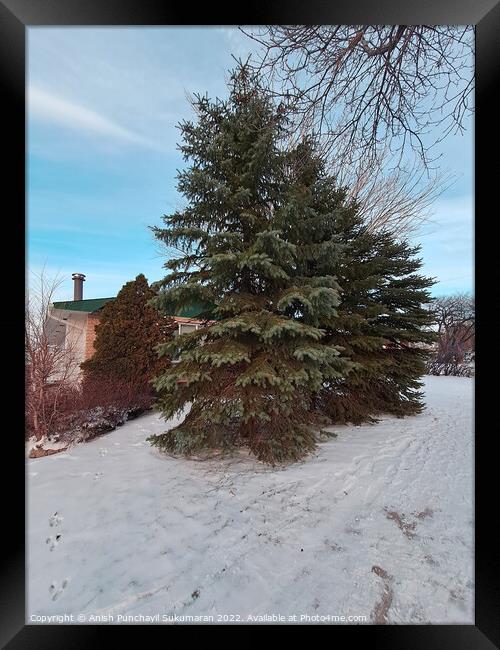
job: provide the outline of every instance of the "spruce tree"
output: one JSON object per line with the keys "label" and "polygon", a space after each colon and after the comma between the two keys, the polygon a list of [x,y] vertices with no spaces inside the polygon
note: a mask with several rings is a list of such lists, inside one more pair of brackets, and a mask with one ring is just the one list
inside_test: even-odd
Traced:
{"label": "spruce tree", "polygon": [[287,155],[282,146],[287,124],[284,114],[269,101],[243,65],[232,77],[228,101],[195,98],[196,122],[181,123],[183,142],[180,148],[190,166],[179,174],[178,190],[188,199],[186,208],[164,218],[165,228],[154,227],[155,237],[183,253],[165,264],[169,272],[160,285],[156,304],[161,307],[173,302],[182,307],[194,301],[214,304],[214,322],[158,348],[161,354],[169,354],[175,346],[180,358],[154,380],[163,414],[167,419],[191,405],[183,423],[150,441],[169,452],[190,454],[207,447],[225,448],[245,444],[258,458],[271,463],[299,458],[315,447],[315,434],[310,407],[311,394],[319,391],[326,380],[344,376],[347,366],[335,345],[323,345],[321,322],[334,317],[340,294],[333,276],[311,277],[297,273],[298,247],[286,238],[283,227],[287,220],[303,218],[293,207],[293,196],[302,190],[295,179],[286,173]]}
{"label": "spruce tree", "polygon": [[[356,203],[346,203],[346,189],[336,187],[335,179],[327,174],[323,160],[315,154],[312,142],[306,140],[295,150],[290,152],[288,170],[297,180],[294,200],[285,218],[286,238],[297,246],[298,272],[307,275],[314,281],[325,275],[334,276],[340,287],[341,301],[335,314],[330,314],[319,323],[326,333],[322,345],[335,345],[353,364],[343,378],[327,378],[314,404],[337,423],[365,421],[382,412],[404,415],[420,412],[422,406],[419,378],[424,374],[427,353],[422,345],[433,341],[434,335],[429,328],[433,318],[424,306],[431,301],[428,289],[434,281],[418,274],[422,261],[415,257],[419,249],[397,239],[393,233],[372,233],[359,216]],[[301,215],[303,219],[289,218],[291,209]]]}
{"label": "spruce tree", "polygon": [[95,351],[93,356],[81,364],[85,381],[99,380],[114,381],[120,384],[143,386],[147,382],[161,369],[168,365],[168,358],[159,359],[155,349],[157,345],[172,337],[176,325],[174,321],[149,304],[155,294],[144,275],[140,274],[132,281],[125,283],[115,299],[105,304],[101,312],[100,323],[96,326]]}

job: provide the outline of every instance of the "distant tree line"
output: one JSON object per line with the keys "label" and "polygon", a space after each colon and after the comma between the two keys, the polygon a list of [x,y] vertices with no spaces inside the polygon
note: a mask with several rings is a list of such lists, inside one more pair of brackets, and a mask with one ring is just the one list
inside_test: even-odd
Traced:
{"label": "distant tree line", "polygon": [[434,352],[428,364],[428,370],[430,374],[441,375],[470,376],[474,373],[475,347],[475,302],[474,297],[466,293],[458,293],[453,295],[440,297],[434,300],[431,308],[436,322],[438,337]]}

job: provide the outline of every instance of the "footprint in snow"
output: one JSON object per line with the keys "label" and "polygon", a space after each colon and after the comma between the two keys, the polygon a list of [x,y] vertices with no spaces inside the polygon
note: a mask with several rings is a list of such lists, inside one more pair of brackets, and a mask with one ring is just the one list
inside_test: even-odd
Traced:
{"label": "footprint in snow", "polygon": [[49,546],[50,551],[53,551],[57,546],[60,542],[62,538],[62,534],[56,534],[58,535],[48,537],[46,540],[46,544],[50,545]]}
{"label": "footprint in snow", "polygon": [[64,518],[56,512],[50,517],[49,518],[49,524],[51,527],[58,526],[61,524]]}
{"label": "footprint in snow", "polygon": [[50,585],[49,589],[49,593],[52,597],[53,602],[54,601],[63,593],[66,588],[70,579],[67,578],[63,580],[63,581],[60,588],[57,587],[57,582],[55,581]]}

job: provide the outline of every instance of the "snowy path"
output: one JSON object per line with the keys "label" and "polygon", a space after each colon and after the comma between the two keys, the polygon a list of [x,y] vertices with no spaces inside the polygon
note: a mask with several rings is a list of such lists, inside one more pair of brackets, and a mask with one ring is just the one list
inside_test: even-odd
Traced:
{"label": "snowy path", "polygon": [[339,437],[320,445],[316,455],[296,465],[272,470],[241,453],[231,460],[189,461],[161,456],[144,439],[167,428],[157,415],[146,415],[93,442],[76,446],[71,451],[27,462],[28,494],[28,622],[31,615],[72,614],[99,614],[124,615],[187,615],[235,615],[245,623],[249,615],[318,616],[367,616],[367,622],[412,623],[473,623],[473,381],[465,378],[426,377],[426,410],[422,415],[406,419],[386,418],[376,425],[334,428]]}

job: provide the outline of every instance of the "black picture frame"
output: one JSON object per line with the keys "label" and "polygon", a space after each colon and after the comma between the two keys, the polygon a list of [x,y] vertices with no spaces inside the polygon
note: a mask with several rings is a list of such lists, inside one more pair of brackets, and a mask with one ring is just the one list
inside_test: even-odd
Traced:
{"label": "black picture frame", "polygon": [[[446,650],[494,648],[500,643],[497,551],[489,541],[494,539],[495,508],[493,504],[496,457],[490,448],[495,439],[495,425],[488,422],[484,414],[493,411],[488,395],[489,380],[486,367],[492,356],[483,353],[486,342],[499,340],[493,328],[496,291],[489,292],[489,302],[480,279],[498,278],[493,250],[495,240],[486,224],[497,218],[494,212],[488,213],[488,198],[493,194],[498,166],[487,154],[496,152],[494,145],[499,110],[493,99],[498,75],[500,6],[495,0],[436,0],[432,2],[345,0],[328,3],[323,0],[272,2],[241,6],[238,13],[209,3],[196,8],[175,6],[155,0],[0,0],[0,69],[3,107],[6,111],[4,126],[7,143],[6,167],[2,176],[11,207],[4,216],[5,231],[3,286],[7,293],[2,324],[5,346],[9,358],[9,396],[4,408],[14,413],[13,423],[3,437],[3,467],[12,470],[3,489],[4,552],[1,557],[2,564],[0,642],[5,648],[86,648],[97,643],[95,634],[106,638],[125,627],[129,644],[133,637],[144,639],[144,626],[47,626],[25,624],[25,578],[24,529],[25,488],[23,426],[24,368],[21,318],[24,311],[24,272],[14,270],[25,261],[24,219],[25,207],[25,33],[29,26],[143,25],[310,24],[474,24],[476,28],[475,204],[478,217],[475,230],[476,284],[479,329],[475,384],[476,438],[476,585],[475,625],[342,626],[328,627],[336,641],[341,630],[366,641],[372,647],[420,648]],[[481,428],[479,414],[483,414],[485,426]],[[485,230],[484,238],[480,236],[480,224]],[[19,397],[19,409],[12,406]]]}

